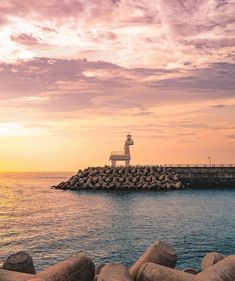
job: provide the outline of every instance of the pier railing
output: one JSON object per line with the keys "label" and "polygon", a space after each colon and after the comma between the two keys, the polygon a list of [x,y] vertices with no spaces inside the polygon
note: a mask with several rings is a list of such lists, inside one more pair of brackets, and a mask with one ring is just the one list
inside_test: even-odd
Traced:
{"label": "pier railing", "polygon": [[220,168],[224,168],[235,167],[235,164],[160,164],[160,166],[167,167],[177,167],[181,168],[179,167],[185,168],[190,167],[195,168],[197,167],[202,168],[206,167],[210,168],[211,167]]}
{"label": "pier railing", "polygon": [[[133,164],[133,166],[140,166],[151,167],[156,166],[174,168],[191,168],[209,168],[213,167],[214,168],[231,168],[229,167],[235,168],[235,164],[167,164],[157,163],[152,165],[140,164]],[[125,165],[116,165],[116,167],[125,167]]]}

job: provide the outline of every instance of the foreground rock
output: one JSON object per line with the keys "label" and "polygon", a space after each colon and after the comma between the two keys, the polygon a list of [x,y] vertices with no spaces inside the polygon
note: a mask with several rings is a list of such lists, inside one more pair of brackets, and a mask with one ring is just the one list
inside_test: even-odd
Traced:
{"label": "foreground rock", "polygon": [[29,280],[34,281],[93,281],[95,274],[95,267],[91,259],[84,255],[76,256],[68,259],[55,265],[51,266],[40,272],[36,274],[29,274],[18,272],[2,269],[0,269],[0,281],[25,281]]}
{"label": "foreground rock", "polygon": [[201,269],[202,271],[211,266],[215,264],[221,260],[225,258],[225,256],[219,253],[215,252],[210,252],[212,253],[207,254],[203,259],[201,263]]}
{"label": "foreground rock", "polygon": [[164,190],[183,189],[184,187],[180,180],[178,176],[172,169],[158,166],[141,166],[119,167],[115,167],[106,166],[102,167],[90,167],[83,170],[79,170],[77,174],[73,176],[66,182],[62,182],[58,185],[53,187],[57,189],[68,190]]}
{"label": "foreground rock", "polygon": [[235,255],[231,255],[231,256],[226,257],[221,260],[213,265],[208,267],[200,273],[196,275],[197,277],[197,281],[234,281],[235,279]]}
{"label": "foreground rock", "polygon": [[[147,250],[128,271],[127,267],[119,263],[112,262],[108,264],[99,265],[96,269],[91,259],[83,254],[68,259],[55,265],[51,266],[36,274],[31,274],[19,272],[17,271],[22,269],[18,268],[16,271],[1,269],[0,267],[0,281],[235,281],[235,255],[227,256],[215,252],[207,254],[203,259],[206,264],[206,268],[198,273],[193,269],[179,270],[174,268],[176,261],[176,253],[173,247],[162,241],[157,241],[150,246]],[[21,254],[17,253],[16,254],[22,260]]]}
{"label": "foreground rock", "polygon": [[101,270],[101,271],[98,277],[98,281],[133,281],[133,280],[129,272],[128,271],[128,267],[127,269],[124,265],[117,263],[112,263],[105,265]]}
{"label": "foreground rock", "polygon": [[23,251],[19,251],[9,256],[3,265],[3,269],[5,269],[13,271],[21,272],[25,273],[34,274],[36,273],[34,266],[33,260],[31,256],[27,253]]}
{"label": "foreground rock", "polygon": [[136,281],[235,281],[235,256],[228,256],[215,264],[207,268],[203,271],[195,275],[181,271],[157,264],[149,262],[143,264],[139,271],[137,276]]}
{"label": "foreground rock", "polygon": [[143,264],[138,273],[136,280],[139,281],[196,281],[196,279],[192,274],[181,271],[157,264],[149,262]]}
{"label": "foreground rock", "polygon": [[176,253],[173,247],[166,243],[162,241],[158,241],[154,243],[147,249],[147,250],[134,264],[130,269],[129,271],[133,278],[135,279],[138,272],[140,268],[144,263],[149,262],[150,262],[168,267],[174,268],[176,264],[177,258]]}

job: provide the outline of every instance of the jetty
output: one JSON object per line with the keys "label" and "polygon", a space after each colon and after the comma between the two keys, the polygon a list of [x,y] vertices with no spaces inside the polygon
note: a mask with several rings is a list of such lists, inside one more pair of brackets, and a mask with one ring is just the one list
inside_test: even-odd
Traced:
{"label": "jetty", "polygon": [[106,166],[102,167],[89,167],[83,170],[79,170],[77,174],[71,177],[68,181],[59,183],[58,185],[53,187],[57,189],[68,190],[137,190],[162,190],[183,189],[184,186],[180,180],[178,174],[174,172],[171,168],[162,167],[158,166],[123,166],[117,167]]}
{"label": "jetty", "polygon": [[166,165],[161,165],[166,168],[171,168],[174,172],[178,174],[181,181],[186,187],[193,188],[235,188],[235,164],[170,164]]}
{"label": "jetty", "polygon": [[[90,167],[80,170],[76,174],[66,181],[52,187],[57,189],[68,190],[151,190],[177,190],[187,188],[198,188],[235,187],[235,165],[231,164],[226,164],[216,165],[211,163],[211,157],[207,157],[210,161],[210,165],[202,164],[177,164],[141,165],[134,166],[130,164],[131,159],[130,146],[134,145],[134,141],[131,134],[127,133],[123,151],[119,151],[111,152],[109,159],[112,164],[101,167]],[[124,162],[122,166],[117,166],[117,162]]]}
{"label": "jetty", "polygon": [[56,189],[67,190],[107,190],[154,190],[159,191],[174,190],[178,190],[186,188],[235,188],[235,165],[216,165],[212,166],[208,165],[180,165],[162,165],[124,166],[118,166],[114,167],[110,166],[98,167],[90,167],[80,170],[76,174],[66,181],[52,187]]}

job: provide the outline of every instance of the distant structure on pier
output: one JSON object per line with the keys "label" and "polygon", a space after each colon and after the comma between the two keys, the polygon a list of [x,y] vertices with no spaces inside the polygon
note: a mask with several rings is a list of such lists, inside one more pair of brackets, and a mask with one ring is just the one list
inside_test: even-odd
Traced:
{"label": "distant structure on pier", "polygon": [[129,134],[128,134],[124,145],[124,149],[123,153],[122,151],[111,152],[109,159],[111,162],[112,167],[115,167],[117,161],[125,161],[125,165],[128,166],[130,165],[130,160],[131,158],[129,145],[134,145],[134,142],[131,135]]}

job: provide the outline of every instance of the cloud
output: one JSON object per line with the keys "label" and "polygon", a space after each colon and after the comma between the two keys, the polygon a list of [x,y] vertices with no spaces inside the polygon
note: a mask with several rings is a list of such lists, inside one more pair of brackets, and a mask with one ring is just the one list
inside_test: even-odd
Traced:
{"label": "cloud", "polygon": [[11,38],[11,40],[23,45],[38,45],[42,44],[39,42],[41,41],[40,38],[35,37],[33,34],[27,34],[23,33],[21,34],[20,34],[16,36],[12,35]]}
{"label": "cloud", "polygon": [[[38,58],[31,61],[22,61],[17,64],[0,64],[0,92],[1,102],[10,103],[12,106],[21,107],[29,106],[52,111],[72,111],[90,108],[102,110],[111,114],[116,110],[137,110],[137,112],[132,112],[133,116],[148,115],[152,113],[151,106],[158,107],[162,105],[181,104],[193,102],[210,101],[216,101],[234,97],[235,86],[233,82],[235,74],[235,64],[230,64],[220,63],[212,64],[206,68],[184,71],[180,69],[176,70],[136,68],[130,69],[102,61],[92,62],[85,60],[74,60]],[[212,108],[219,108],[224,107],[224,104],[215,104]]]}
{"label": "cloud", "polygon": [[235,134],[230,134],[232,135],[227,135],[226,137],[231,139],[235,139]]}
{"label": "cloud", "polygon": [[38,1],[34,0],[19,1],[15,0],[11,0],[7,1],[2,1],[0,5],[1,9],[1,17],[9,20],[9,17],[14,16],[26,18],[32,18],[32,13],[34,18],[40,19],[44,18],[44,19],[49,17],[58,19],[62,17],[68,17],[78,16],[83,10],[83,6],[81,2],[77,0],[71,0],[67,1],[59,0],[51,0],[44,3],[39,3]]}
{"label": "cloud", "polygon": [[132,114],[134,116],[154,116],[155,115],[154,112],[148,111],[142,111]]}
{"label": "cloud", "polygon": [[192,95],[194,99],[197,95],[200,100],[207,99],[214,99],[223,97],[234,97],[235,84],[232,82],[235,75],[235,64],[227,63],[212,63],[208,67],[196,69],[187,75],[181,77],[171,78],[163,80],[158,81],[154,81],[150,83],[150,87],[164,89],[174,88],[179,96],[178,91],[182,91],[182,95],[188,95],[188,99]]}
{"label": "cloud", "polygon": [[233,47],[235,44],[235,38],[228,38],[224,37],[224,38],[204,39],[185,40],[182,42],[186,45],[191,45],[195,47],[197,49],[218,49],[228,47]]}
{"label": "cloud", "polygon": [[216,104],[218,105],[213,105],[209,107],[217,109],[224,108],[228,105],[220,104]]}
{"label": "cloud", "polygon": [[161,0],[160,5],[162,13],[162,20],[171,28],[175,35],[182,36],[188,36],[190,37],[200,33],[205,35],[205,32],[211,31],[215,29],[219,26],[226,26],[226,25],[234,22],[235,20],[233,15],[235,10],[235,3],[232,1],[224,1],[216,0],[212,1],[208,0],[186,0],[188,1],[177,0],[173,1],[169,0]]}
{"label": "cloud", "polygon": [[130,68],[143,67],[175,69],[179,67],[204,67],[209,63],[221,61],[228,62],[234,59],[232,55],[235,51],[235,35],[234,31],[235,21],[234,17],[235,11],[235,5],[234,1],[206,0],[191,0],[185,1],[177,0],[173,1],[165,0],[158,1],[146,0],[137,1],[133,0],[118,1],[114,0],[87,1],[83,0],[50,0],[42,3],[35,0],[28,0],[22,1],[10,0],[0,2],[0,22],[3,31],[0,40],[11,46],[2,50],[1,61],[17,60],[22,57],[22,52],[31,52],[31,57],[39,57],[88,58],[88,60],[104,60]]}
{"label": "cloud", "polygon": [[109,0],[115,5],[117,5],[121,3],[121,0]]}

